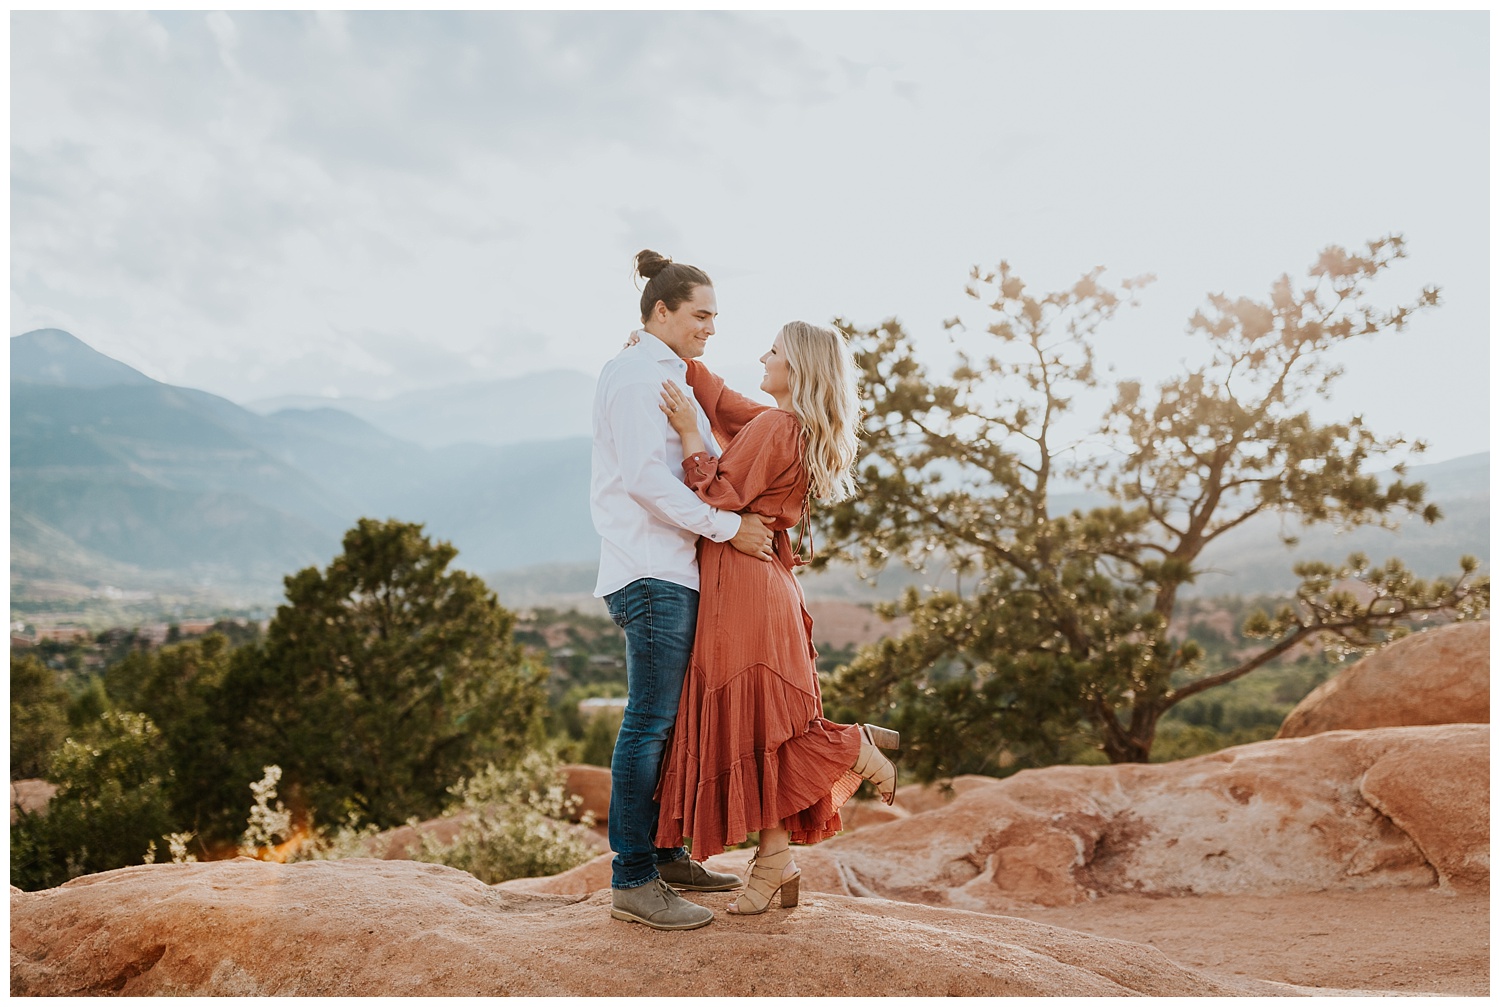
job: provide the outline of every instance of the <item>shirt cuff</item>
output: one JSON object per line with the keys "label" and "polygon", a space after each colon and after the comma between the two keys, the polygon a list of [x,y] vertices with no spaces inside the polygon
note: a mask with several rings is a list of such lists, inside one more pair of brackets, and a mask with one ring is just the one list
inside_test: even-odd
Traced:
{"label": "shirt cuff", "polygon": [[742,517],[738,513],[715,510],[712,522],[712,529],[707,537],[716,542],[725,542],[734,538],[739,532],[742,522]]}

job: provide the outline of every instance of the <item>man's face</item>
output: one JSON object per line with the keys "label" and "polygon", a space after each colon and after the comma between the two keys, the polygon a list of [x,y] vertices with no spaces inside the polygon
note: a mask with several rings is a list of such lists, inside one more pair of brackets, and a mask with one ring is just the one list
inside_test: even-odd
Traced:
{"label": "man's face", "polygon": [[694,359],[703,355],[708,338],[715,333],[714,320],[718,312],[713,286],[699,285],[694,288],[692,297],[680,304],[675,311],[667,311],[664,302],[658,301],[653,314],[652,332],[683,359]]}

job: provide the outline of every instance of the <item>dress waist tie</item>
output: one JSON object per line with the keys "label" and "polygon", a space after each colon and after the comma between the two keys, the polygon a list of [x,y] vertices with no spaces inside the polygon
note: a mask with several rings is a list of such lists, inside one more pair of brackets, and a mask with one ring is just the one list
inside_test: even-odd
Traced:
{"label": "dress waist tie", "polygon": [[801,557],[794,553],[788,533],[784,528],[773,531],[773,550],[777,559],[783,567],[790,571],[804,562]]}

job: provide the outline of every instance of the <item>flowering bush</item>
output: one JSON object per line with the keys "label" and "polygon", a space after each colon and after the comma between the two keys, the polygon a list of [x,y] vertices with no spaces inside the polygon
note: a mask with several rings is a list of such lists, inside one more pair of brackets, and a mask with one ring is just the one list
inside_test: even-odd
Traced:
{"label": "flowering bush", "polygon": [[[469,872],[489,885],[514,878],[552,875],[586,862],[597,853],[586,837],[595,820],[586,813],[577,824],[570,821],[582,800],[568,793],[555,753],[532,751],[513,768],[502,770],[492,765],[448,788],[452,798],[444,815],[461,822],[456,838],[447,843],[425,830],[417,829],[417,844],[411,852],[411,859],[450,866]],[[385,852],[377,825],[361,825],[353,815],[342,826],[317,830],[288,857],[292,860],[317,860],[383,856]],[[406,825],[419,826],[414,817]]]}
{"label": "flowering bush", "polygon": [[448,789],[455,798],[448,814],[464,816],[458,836],[449,844],[423,833],[413,858],[463,869],[489,884],[516,878],[552,875],[580,865],[597,854],[584,835],[593,824],[592,814],[585,814],[578,825],[568,821],[582,800],[566,791],[564,776],[551,753],[531,751],[513,768],[501,771],[492,765]]}

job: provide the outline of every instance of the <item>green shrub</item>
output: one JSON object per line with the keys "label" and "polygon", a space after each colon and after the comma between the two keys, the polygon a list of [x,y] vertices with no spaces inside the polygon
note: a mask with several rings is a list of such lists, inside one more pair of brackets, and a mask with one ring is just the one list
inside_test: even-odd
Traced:
{"label": "green shrub", "polygon": [[175,830],[170,811],[171,772],[162,739],[151,720],[143,714],[107,712],[101,716],[96,737],[87,744],[69,737],[55,755],[46,776],[59,786],[44,814],[24,815],[12,828],[11,883],[27,891],[51,887],[81,875],[142,863],[155,846]]}
{"label": "green shrub", "polygon": [[452,866],[467,871],[488,884],[516,878],[553,875],[582,864],[597,854],[581,834],[593,824],[588,814],[580,825],[565,821],[578,807],[579,798],[568,795],[558,764],[550,752],[529,752],[514,769],[500,770],[491,765],[449,789],[456,799],[447,813],[467,816],[454,842],[445,844],[423,834],[415,859]]}
{"label": "green shrub", "polygon": [[44,775],[54,752],[61,746],[68,729],[67,710],[70,696],[58,680],[58,674],[33,655],[19,655],[12,658],[10,673],[10,739],[11,779],[39,778]]}
{"label": "green shrub", "polygon": [[1279,728],[1279,722],[1221,731],[1208,727],[1163,719],[1158,729],[1151,755],[1151,762],[1164,762],[1186,759],[1231,747],[1272,739]]}
{"label": "green shrub", "polygon": [[[491,885],[512,878],[546,876],[564,871],[590,860],[597,852],[584,836],[594,821],[587,813],[578,825],[569,821],[581,800],[568,794],[555,752],[545,750],[528,753],[514,769],[500,770],[492,765],[448,789],[453,798],[444,815],[463,817],[458,835],[449,844],[421,831],[411,859],[456,867]],[[380,856],[385,852],[376,841],[381,831],[373,822],[362,825],[353,814],[337,827],[317,829],[288,859],[298,861]],[[406,824],[414,827],[419,821],[413,816]]]}
{"label": "green shrub", "polygon": [[614,746],[623,718],[623,710],[605,709],[591,715],[584,730],[579,757],[579,761],[586,764],[609,767],[611,763]]}

